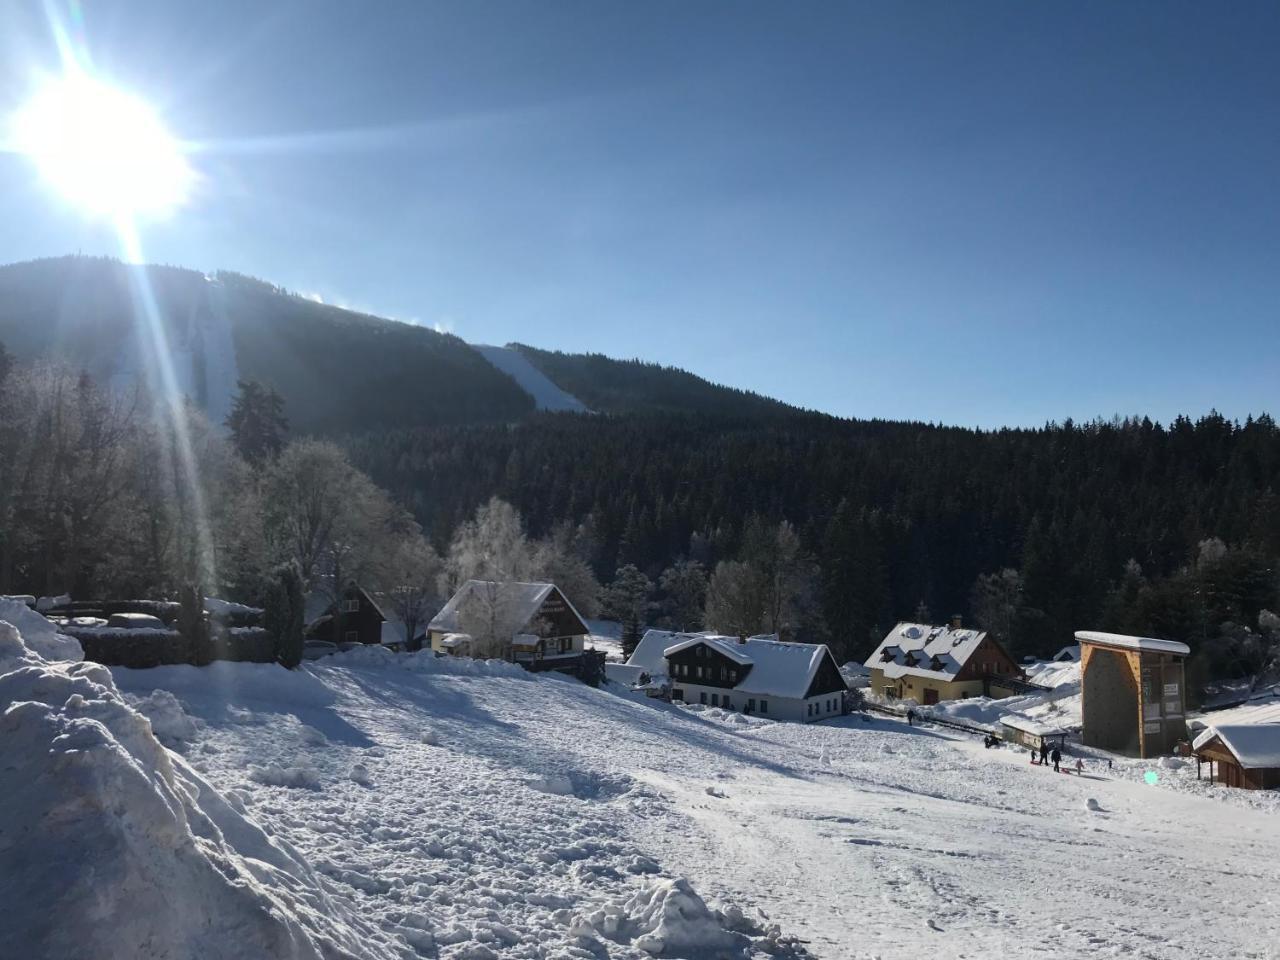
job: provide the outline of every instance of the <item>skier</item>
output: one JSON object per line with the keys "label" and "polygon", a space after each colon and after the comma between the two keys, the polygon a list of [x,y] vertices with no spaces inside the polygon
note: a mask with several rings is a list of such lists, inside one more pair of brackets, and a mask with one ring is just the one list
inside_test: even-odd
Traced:
{"label": "skier", "polygon": [[1061,759],[1061,753],[1059,747],[1054,747],[1052,754],[1052,759],[1055,772],[1061,772],[1059,766]]}

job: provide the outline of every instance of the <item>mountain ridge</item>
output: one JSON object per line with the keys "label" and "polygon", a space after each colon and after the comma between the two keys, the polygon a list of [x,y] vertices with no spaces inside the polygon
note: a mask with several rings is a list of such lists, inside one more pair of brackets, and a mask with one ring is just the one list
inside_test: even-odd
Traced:
{"label": "mountain ridge", "polygon": [[[0,265],[0,340],[20,361],[51,356],[83,368],[97,379],[118,384],[154,371],[162,352],[168,359],[179,391],[192,397],[218,423],[225,417],[237,379],[254,379],[284,396],[291,423],[298,432],[337,435],[372,429],[517,421],[539,410],[617,414],[640,412],[716,412],[735,416],[796,411],[780,401],[712,382],[683,369],[592,354],[571,354],[519,344],[495,347],[469,343],[452,334],[318,302],[265,281],[226,270],[209,274],[183,267],[126,264],[110,258],[73,255]],[[157,314],[154,321],[138,308],[137,284],[145,277]]]}

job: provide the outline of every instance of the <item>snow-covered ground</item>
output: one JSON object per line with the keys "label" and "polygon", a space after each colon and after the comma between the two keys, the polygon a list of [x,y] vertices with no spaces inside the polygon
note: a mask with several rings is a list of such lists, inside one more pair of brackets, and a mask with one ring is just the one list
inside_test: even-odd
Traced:
{"label": "snow-covered ground", "polygon": [[1280,932],[1280,798],[1196,785],[1192,770],[1164,770],[1157,786],[1142,782],[1140,762],[1125,761],[1109,773],[1095,760],[1084,779],[1029,767],[1020,754],[882,719],[851,718],[810,726],[774,723],[592,690],[569,679],[527,676],[508,667],[357,650],[288,674],[268,666],[223,664],[208,672],[184,667],[115,672],[122,688],[140,697],[168,688],[196,719],[197,733],[185,749],[193,764],[276,837],[303,852],[333,890],[377,926],[388,951],[403,940],[405,928],[428,929],[445,956],[499,956],[638,955],[631,900],[650,895],[658,876],[762,922],[758,910],[821,957],[1077,956],[1202,957],[1264,956]]}
{"label": "snow-covered ground", "polygon": [[508,347],[473,345],[475,349],[496,368],[512,377],[520,387],[534,399],[537,409],[541,410],[565,412],[589,412],[587,407],[575,397],[564,391],[533,365],[518,350]]}
{"label": "snow-covered ground", "polygon": [[[369,649],[339,654],[290,673],[271,665],[237,664],[114,672],[114,681],[179,755],[169,754],[191,804],[222,804],[220,859],[254,873],[281,920],[298,912],[294,938],[340,955],[356,939],[361,957],[426,955],[446,959],[740,955],[790,949],[793,935],[816,957],[1274,957],[1280,931],[1280,796],[1197,784],[1193,769],[1091,759],[1085,778],[1030,767],[1019,752],[885,718],[851,717],[805,726],[669,704],[494,664]],[[11,905],[34,866],[10,859],[14,834],[0,832],[0,890]],[[139,821],[130,803],[105,806],[96,828]],[[43,695],[43,714],[71,711],[60,688]],[[61,922],[91,907],[63,898]],[[0,744],[7,779],[12,749],[8,726]],[[143,750],[139,767],[164,765]],[[0,829],[15,829],[11,803]]]}

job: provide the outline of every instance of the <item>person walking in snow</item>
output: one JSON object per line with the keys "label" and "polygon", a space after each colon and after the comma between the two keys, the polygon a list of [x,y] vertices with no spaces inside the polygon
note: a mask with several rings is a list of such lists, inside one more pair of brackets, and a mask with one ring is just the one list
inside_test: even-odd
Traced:
{"label": "person walking in snow", "polygon": [[1052,759],[1055,772],[1060,772],[1061,753],[1059,747],[1054,747],[1052,754]]}
{"label": "person walking in snow", "polygon": [[1077,758],[1075,765],[1075,768],[1078,776],[1083,776],[1083,762],[1081,758]]}
{"label": "person walking in snow", "polygon": [[909,708],[906,713],[906,716],[910,727],[914,725],[915,714],[914,710]]}
{"label": "person walking in snow", "polygon": [[1049,758],[1049,748],[1047,742],[1042,741],[1040,748],[1040,765],[1047,765]]}

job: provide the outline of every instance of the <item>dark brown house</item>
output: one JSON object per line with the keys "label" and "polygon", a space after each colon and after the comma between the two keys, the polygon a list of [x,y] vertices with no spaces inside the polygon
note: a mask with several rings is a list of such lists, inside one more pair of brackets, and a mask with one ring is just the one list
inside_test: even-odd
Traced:
{"label": "dark brown house", "polygon": [[326,608],[324,614],[309,624],[306,633],[307,638],[339,643],[381,644],[383,639],[383,626],[389,619],[374,598],[360,586],[351,585],[338,602],[342,604],[341,636],[335,636],[335,602]]}

